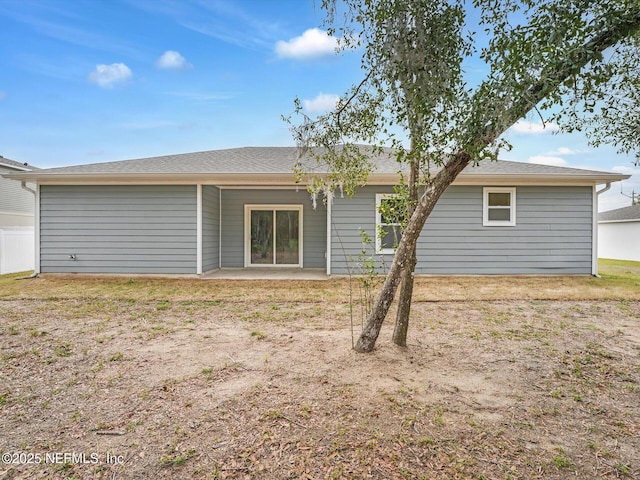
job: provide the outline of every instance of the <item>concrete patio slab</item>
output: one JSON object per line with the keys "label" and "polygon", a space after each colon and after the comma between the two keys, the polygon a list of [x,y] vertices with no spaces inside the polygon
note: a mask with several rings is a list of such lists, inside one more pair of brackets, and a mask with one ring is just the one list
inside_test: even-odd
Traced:
{"label": "concrete patio slab", "polygon": [[225,268],[205,273],[200,277],[203,279],[216,279],[261,280],[327,280],[331,277],[326,274],[324,269],[281,268],[276,268],[266,267],[264,268]]}

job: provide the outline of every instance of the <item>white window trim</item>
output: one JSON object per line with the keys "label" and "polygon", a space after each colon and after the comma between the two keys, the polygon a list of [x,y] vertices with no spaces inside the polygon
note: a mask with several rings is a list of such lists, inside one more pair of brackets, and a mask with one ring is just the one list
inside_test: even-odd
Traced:
{"label": "white window trim", "polygon": [[[483,226],[495,227],[516,226],[516,187],[483,187]],[[511,198],[510,207],[490,207],[493,208],[499,208],[510,209],[510,221],[503,221],[489,220],[488,216],[489,210],[488,199],[490,193],[509,193]]]}
{"label": "white window trim", "polygon": [[[376,254],[395,254],[396,249],[392,248],[382,248],[382,239],[380,236],[380,232],[382,224],[382,214],[378,211],[383,199],[395,198],[399,195],[395,194],[376,194],[376,211],[375,232],[375,236]],[[386,223],[383,225],[396,226],[401,226],[400,224],[390,223]]]}
{"label": "white window trim", "polygon": [[[287,204],[244,204],[244,247],[245,259],[244,264],[245,268],[251,267],[262,268],[303,268],[303,205]],[[299,264],[255,264],[251,263],[251,210],[273,210],[275,214],[276,210],[295,211],[299,211],[299,239],[298,246]],[[275,257],[275,241],[274,243],[274,259]]]}

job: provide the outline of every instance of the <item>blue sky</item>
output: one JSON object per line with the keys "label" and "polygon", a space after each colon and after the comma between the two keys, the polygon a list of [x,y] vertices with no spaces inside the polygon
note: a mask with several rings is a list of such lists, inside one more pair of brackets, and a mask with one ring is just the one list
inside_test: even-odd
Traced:
{"label": "blue sky", "polygon": [[[358,51],[335,55],[333,42],[322,29],[323,13],[317,0],[0,0],[0,155],[44,168],[232,147],[293,145],[292,137],[280,116],[293,111],[293,100],[297,95],[311,114],[327,109],[350,85],[361,79]],[[613,148],[592,149],[580,135],[553,134],[554,126],[544,129],[533,116],[506,133],[514,148],[500,156],[504,159],[631,173],[635,175],[623,185],[624,193],[640,192],[640,167],[633,167],[632,158],[616,154]],[[620,193],[619,183],[602,197],[600,211],[629,205],[631,201]]]}

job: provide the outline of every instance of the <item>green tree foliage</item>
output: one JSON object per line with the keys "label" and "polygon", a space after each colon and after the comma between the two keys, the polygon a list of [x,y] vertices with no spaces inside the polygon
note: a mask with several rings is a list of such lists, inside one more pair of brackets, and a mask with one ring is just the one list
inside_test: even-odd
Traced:
{"label": "green tree foliage", "polygon": [[508,146],[500,136],[517,121],[533,111],[545,121],[558,122],[566,131],[584,130],[595,145],[605,141],[616,145],[622,152],[640,153],[640,0],[361,0],[322,0],[330,32],[340,40],[341,49],[362,52],[363,80],[343,95],[333,111],[313,119],[306,116],[296,100],[296,116],[288,119],[302,155],[295,172],[314,194],[322,192],[329,198],[338,187],[351,196],[375,167],[373,157],[388,152],[397,157],[399,170],[408,173],[409,200],[405,206],[408,218],[390,270],[355,350],[366,351],[373,349],[378,333],[404,273],[413,273],[416,241],[426,220],[441,194],[467,165],[496,158],[499,150]]}

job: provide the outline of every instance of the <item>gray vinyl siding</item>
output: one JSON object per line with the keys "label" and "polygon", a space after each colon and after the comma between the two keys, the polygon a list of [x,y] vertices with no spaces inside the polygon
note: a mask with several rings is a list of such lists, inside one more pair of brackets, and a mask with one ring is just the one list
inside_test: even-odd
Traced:
{"label": "gray vinyl siding", "polygon": [[[114,273],[196,273],[196,186],[58,186],[42,185],[40,189],[40,247],[42,272]],[[68,259],[71,254],[76,255],[77,261]]]}
{"label": "gray vinyl siding", "polygon": [[[34,212],[35,198],[33,194],[25,190],[21,186],[21,182],[0,177],[0,213],[24,214],[33,216]],[[9,168],[0,165],[0,175],[19,172],[19,170]],[[34,184],[27,184],[30,188],[35,189]]]}
{"label": "gray vinyl siding", "polygon": [[220,201],[220,190],[214,186],[204,185],[202,189],[202,241],[203,271],[205,272],[219,268],[219,252]]}
{"label": "gray vinyl siding", "polygon": [[244,267],[244,204],[254,204],[277,205],[287,204],[303,206],[303,268],[326,268],[326,209],[322,202],[318,202],[317,208],[314,209],[309,195],[303,188],[299,191],[291,190],[255,190],[243,189],[239,190],[223,189],[222,194],[221,245],[222,250],[221,267],[232,268]]}
{"label": "gray vinyl siding", "polygon": [[[482,200],[483,190],[481,186],[451,186],[443,195],[426,223],[417,246],[418,262],[416,268],[417,274],[591,274],[593,227],[592,187],[516,187],[516,225],[512,227],[486,227],[482,225]],[[375,193],[389,193],[384,187],[366,187],[352,199],[335,199],[332,211],[332,222],[336,231],[332,231],[332,273],[341,274],[347,273],[346,259],[357,256],[362,249],[359,227],[363,228],[375,239]],[[376,256],[382,269],[381,257],[388,266],[392,259],[392,255]],[[350,262],[353,269],[357,262]],[[339,246],[341,241],[344,251]]]}

